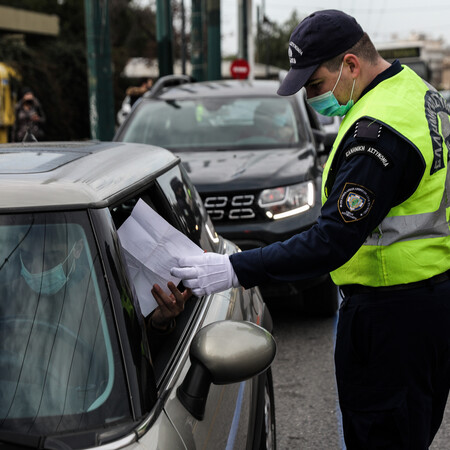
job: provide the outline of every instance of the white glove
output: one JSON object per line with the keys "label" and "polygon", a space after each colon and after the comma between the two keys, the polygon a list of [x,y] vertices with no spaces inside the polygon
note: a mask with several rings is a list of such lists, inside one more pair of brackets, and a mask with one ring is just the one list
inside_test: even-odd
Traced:
{"label": "white glove", "polygon": [[224,255],[215,253],[205,253],[199,256],[183,257],[178,260],[179,267],[172,268],[170,272],[172,276],[182,279],[185,287],[190,288],[196,296],[200,296],[218,292],[234,287],[240,286],[239,282],[233,268],[228,255]]}

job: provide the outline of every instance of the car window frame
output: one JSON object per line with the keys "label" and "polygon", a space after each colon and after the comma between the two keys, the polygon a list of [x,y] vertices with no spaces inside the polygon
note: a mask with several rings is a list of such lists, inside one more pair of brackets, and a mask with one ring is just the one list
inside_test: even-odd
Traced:
{"label": "car window frame", "polygon": [[[199,312],[202,306],[203,297],[199,297],[192,296],[186,303],[184,311],[177,318],[177,326],[172,333],[159,342],[162,346],[156,354],[154,351],[150,355],[155,382],[158,388],[163,384],[173,365],[177,363],[177,355],[182,351],[191,333],[191,330],[197,320]],[[158,180],[161,176],[165,176],[172,171],[178,169],[185,178],[185,173],[181,163],[164,172],[141,189],[116,202],[109,207],[110,211],[127,202],[136,202],[140,198],[144,201],[171,225],[187,236],[188,234],[186,226],[179,218],[178,214],[173,208]],[[121,222],[116,224],[114,220],[114,213],[111,213],[111,219],[117,230],[125,219],[122,217]],[[199,199],[201,198],[192,184],[189,189],[194,189]],[[216,250],[220,247],[211,247],[207,250]],[[178,289],[185,290],[181,282]],[[122,252],[122,260],[125,261],[124,256]],[[152,346],[150,341],[149,350]],[[198,246],[200,242],[195,242]],[[128,213],[131,214],[131,208]],[[136,294],[133,294],[137,300]]]}

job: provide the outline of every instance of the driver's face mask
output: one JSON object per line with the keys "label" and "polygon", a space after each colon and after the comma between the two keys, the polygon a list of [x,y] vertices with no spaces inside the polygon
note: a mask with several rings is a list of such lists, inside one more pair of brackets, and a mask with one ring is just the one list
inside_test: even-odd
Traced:
{"label": "driver's face mask", "polygon": [[317,96],[307,100],[308,104],[315,110],[319,113],[326,116],[344,116],[350,109],[354,104],[354,102],[352,98],[356,79],[353,80],[353,83],[349,101],[344,105],[340,105],[335,96],[334,97],[334,92],[340,80],[343,68],[343,62],[342,62],[338,78],[334,87],[333,90]]}
{"label": "driver's face mask", "polygon": [[27,270],[22,260],[22,256],[20,254],[21,268],[21,274],[30,288],[35,292],[47,295],[52,295],[57,293],[67,282],[74,268],[75,260],[73,260],[69,271],[66,277],[63,266],[74,251],[75,245],[74,245],[66,258],[59,264],[51,269],[43,272],[31,273]]}

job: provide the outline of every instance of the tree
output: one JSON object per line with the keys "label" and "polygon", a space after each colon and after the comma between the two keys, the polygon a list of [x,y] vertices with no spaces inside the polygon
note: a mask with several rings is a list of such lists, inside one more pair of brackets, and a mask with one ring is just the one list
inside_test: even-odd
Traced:
{"label": "tree", "polygon": [[255,56],[256,63],[257,62],[282,68],[289,70],[289,60],[287,56],[289,39],[292,32],[301,20],[296,11],[293,11],[291,16],[288,20],[281,24],[271,21],[265,16],[261,22],[257,26],[257,34],[255,46],[256,49]]}
{"label": "tree", "polygon": [[[49,14],[55,14],[59,17],[60,33],[58,37],[0,34],[0,60],[12,66],[22,75],[23,85],[31,87],[41,102],[47,117],[46,130],[46,140],[71,140],[88,138],[90,134],[84,8],[84,2],[80,0],[0,0],[1,5]],[[129,82],[121,77],[124,68],[130,57],[157,58],[156,15],[152,8],[131,0],[110,0],[110,13],[111,51],[112,55],[114,99],[115,111],[119,109]],[[181,0],[172,0],[174,26],[174,52],[177,57],[181,50]],[[189,36],[184,41],[189,42]]]}
{"label": "tree", "polygon": [[46,139],[51,140],[70,140],[89,136],[89,123],[87,89],[84,25],[83,11],[78,0],[67,0],[60,2],[53,0],[16,0],[12,1],[0,0],[1,5],[24,9],[39,12],[58,15],[60,19],[60,34],[58,38],[43,36],[16,35],[6,34],[0,38],[0,60],[12,65],[22,76],[24,86],[30,86],[41,102],[47,117],[47,122],[45,127]]}

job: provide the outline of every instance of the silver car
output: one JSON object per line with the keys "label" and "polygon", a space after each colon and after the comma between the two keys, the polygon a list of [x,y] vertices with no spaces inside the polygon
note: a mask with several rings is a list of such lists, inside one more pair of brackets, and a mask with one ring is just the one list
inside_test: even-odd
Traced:
{"label": "silver car", "polygon": [[271,333],[272,319],[257,289],[233,289],[201,298],[191,297],[178,317],[173,332],[156,338],[147,333],[116,230],[130,214],[138,199],[142,199],[171,224],[205,250],[230,254],[239,250],[236,246],[217,235],[196,191],[176,157],[162,148],[133,144],[89,142],[66,143],[31,143],[0,146],[0,444],[12,448],[197,449],[274,449],[276,445],[273,389],[270,367],[277,349]]}

